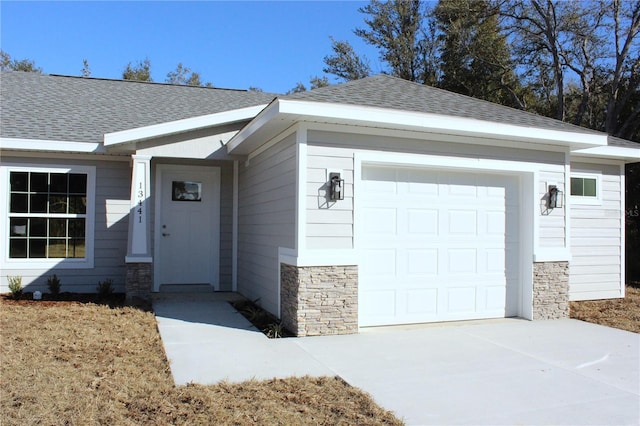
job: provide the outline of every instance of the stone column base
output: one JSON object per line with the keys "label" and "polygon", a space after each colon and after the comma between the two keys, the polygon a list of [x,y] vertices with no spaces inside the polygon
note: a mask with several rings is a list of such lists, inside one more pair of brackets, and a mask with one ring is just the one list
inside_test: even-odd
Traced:
{"label": "stone column base", "polygon": [[569,267],[568,262],[543,262],[541,263],[534,263],[533,268],[533,320],[569,318]]}
{"label": "stone column base", "polygon": [[306,336],[340,334],[352,334],[358,332],[358,307],[357,302],[358,294],[357,283],[358,279],[357,266],[324,266],[298,267],[281,263],[281,318],[284,326],[297,336]]}
{"label": "stone column base", "polygon": [[126,263],[126,280],[125,284],[126,298],[127,303],[149,302],[151,300],[152,282],[152,263]]}

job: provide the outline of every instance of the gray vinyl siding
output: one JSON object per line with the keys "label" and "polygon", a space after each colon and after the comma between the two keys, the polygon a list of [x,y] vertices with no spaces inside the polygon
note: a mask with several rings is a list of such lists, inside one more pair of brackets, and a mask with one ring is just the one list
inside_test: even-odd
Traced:
{"label": "gray vinyl siding", "polygon": [[278,247],[293,248],[295,244],[296,188],[296,151],[295,136],[291,135],[250,160],[248,164],[241,161],[239,169],[238,266],[238,291],[252,300],[258,300],[259,304],[272,313],[278,314],[279,276]]}
{"label": "gray vinyl siding", "polygon": [[621,230],[623,229],[622,216],[624,209],[621,198],[621,172],[619,166],[572,163],[571,170],[575,173],[601,173],[602,199],[601,204],[581,204],[577,201],[572,201],[570,208],[571,226],[571,245],[572,259],[570,263],[570,300],[587,300],[618,297],[622,297],[622,255],[623,251]]}
{"label": "gray vinyl siding", "polygon": [[[306,248],[311,249],[348,249],[353,248],[353,193],[354,171],[353,153],[346,149],[308,144],[307,151],[306,214]],[[328,188],[328,175],[332,172],[340,172],[342,177],[345,181],[345,199],[335,202],[329,201]]]}
{"label": "gray vinyl siding", "polygon": [[549,248],[561,248],[566,246],[566,233],[565,212],[563,208],[547,209],[547,200],[548,184],[555,184],[562,190],[566,189],[565,182],[565,171],[564,164],[560,166],[545,165],[541,166],[539,174],[537,198],[540,207],[539,222],[539,235],[538,239],[540,247]]}
{"label": "gray vinyl siding", "polygon": [[96,166],[94,240],[94,267],[89,269],[48,268],[44,269],[2,269],[0,276],[3,291],[7,291],[7,276],[22,276],[26,291],[49,291],[46,284],[48,278],[55,273],[61,281],[61,292],[95,292],[97,283],[106,279],[112,279],[117,291],[124,292],[125,272],[125,260],[127,245],[130,184],[131,169],[128,161],[93,161],[65,159],[59,158],[51,159],[7,157],[3,154],[3,163],[32,165],[45,167],[53,165],[67,165]]}
{"label": "gray vinyl siding", "polygon": [[[306,238],[307,249],[347,249],[353,247],[353,198],[354,190],[357,198],[357,188],[353,188],[354,174],[354,156],[357,152],[380,151],[450,156],[462,158],[479,158],[522,162],[529,166],[533,164],[538,171],[538,188],[537,201],[540,205],[539,220],[539,246],[545,248],[564,247],[566,238],[564,212],[561,208],[547,212],[545,197],[548,182],[553,182],[564,188],[565,153],[559,152],[549,152],[520,149],[443,142],[435,140],[425,140],[385,137],[386,136],[342,133],[317,130],[309,130],[308,135],[307,161]],[[333,170],[343,171],[346,185],[345,200],[332,204],[326,204],[326,176]]]}

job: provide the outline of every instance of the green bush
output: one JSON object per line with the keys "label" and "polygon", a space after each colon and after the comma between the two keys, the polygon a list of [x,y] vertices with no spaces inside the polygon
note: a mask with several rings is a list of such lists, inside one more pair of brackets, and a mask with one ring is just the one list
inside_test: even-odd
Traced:
{"label": "green bush", "polygon": [[60,279],[58,278],[56,274],[50,276],[47,281],[47,285],[49,290],[52,295],[57,295],[60,293],[61,285]]}
{"label": "green bush", "polygon": [[8,282],[8,286],[13,298],[18,300],[21,296],[23,291],[22,282],[22,277],[20,276],[8,276],[7,278]]}

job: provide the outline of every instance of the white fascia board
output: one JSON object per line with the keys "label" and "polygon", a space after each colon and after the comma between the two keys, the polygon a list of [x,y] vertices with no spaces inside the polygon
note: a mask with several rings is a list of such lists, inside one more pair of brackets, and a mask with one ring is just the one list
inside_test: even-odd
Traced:
{"label": "white fascia board", "polygon": [[601,158],[625,160],[627,162],[635,162],[640,161],[640,143],[638,148],[629,147],[607,146],[575,150],[571,152],[572,156],[597,157]]}
{"label": "white fascia board", "polygon": [[142,127],[104,134],[104,146],[110,146],[138,141],[173,134],[185,132],[207,127],[213,127],[251,119],[264,109],[266,105],[261,105],[238,109],[217,113],[184,119]]}
{"label": "white fascia board", "polygon": [[392,129],[407,129],[424,132],[521,141],[577,148],[602,147],[607,146],[607,135],[603,134],[571,132],[513,125],[445,115],[415,112],[363,106],[329,103],[276,99],[227,144],[228,154],[237,149],[245,140],[249,139],[273,120],[277,118],[288,125],[296,121],[320,121]]}
{"label": "white fascia board", "polygon": [[99,143],[80,142],[70,141],[46,140],[14,138],[0,138],[0,149],[33,151],[48,152],[62,152],[85,153],[105,153],[104,147]]}
{"label": "white fascia board", "polygon": [[522,140],[535,141],[556,142],[560,145],[576,145],[581,146],[590,145],[595,147],[606,146],[608,136],[604,134],[579,133],[520,126],[445,115],[396,110],[363,106],[301,101],[280,100],[280,113],[308,116],[320,118],[348,120],[358,122],[367,122],[388,125],[392,127],[400,126],[405,127],[421,128],[428,132],[449,133],[455,134],[460,133],[509,139],[513,138]]}
{"label": "white fascia board", "polygon": [[279,114],[280,110],[280,104],[282,101],[277,98],[273,101],[254,117],[252,121],[243,128],[233,137],[227,142],[227,153],[231,154],[242,142],[254,134]]}

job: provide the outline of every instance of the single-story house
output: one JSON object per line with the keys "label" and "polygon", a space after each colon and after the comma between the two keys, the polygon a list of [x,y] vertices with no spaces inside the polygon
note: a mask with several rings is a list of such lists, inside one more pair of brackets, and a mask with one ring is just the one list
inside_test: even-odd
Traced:
{"label": "single-story house", "polygon": [[0,188],[4,194],[0,202],[0,286],[6,293],[8,276],[22,276],[27,290],[47,291],[47,278],[56,273],[65,291],[95,292],[97,282],[109,279],[131,298],[146,297],[168,285],[209,285],[216,291],[237,291],[281,318],[285,326],[300,336],[358,332],[358,327],[515,316],[533,320],[568,316],[568,301],[624,297],[625,286],[625,163],[640,161],[640,145],[567,123],[383,75],[285,96],[257,92],[4,71],[1,76]]}

